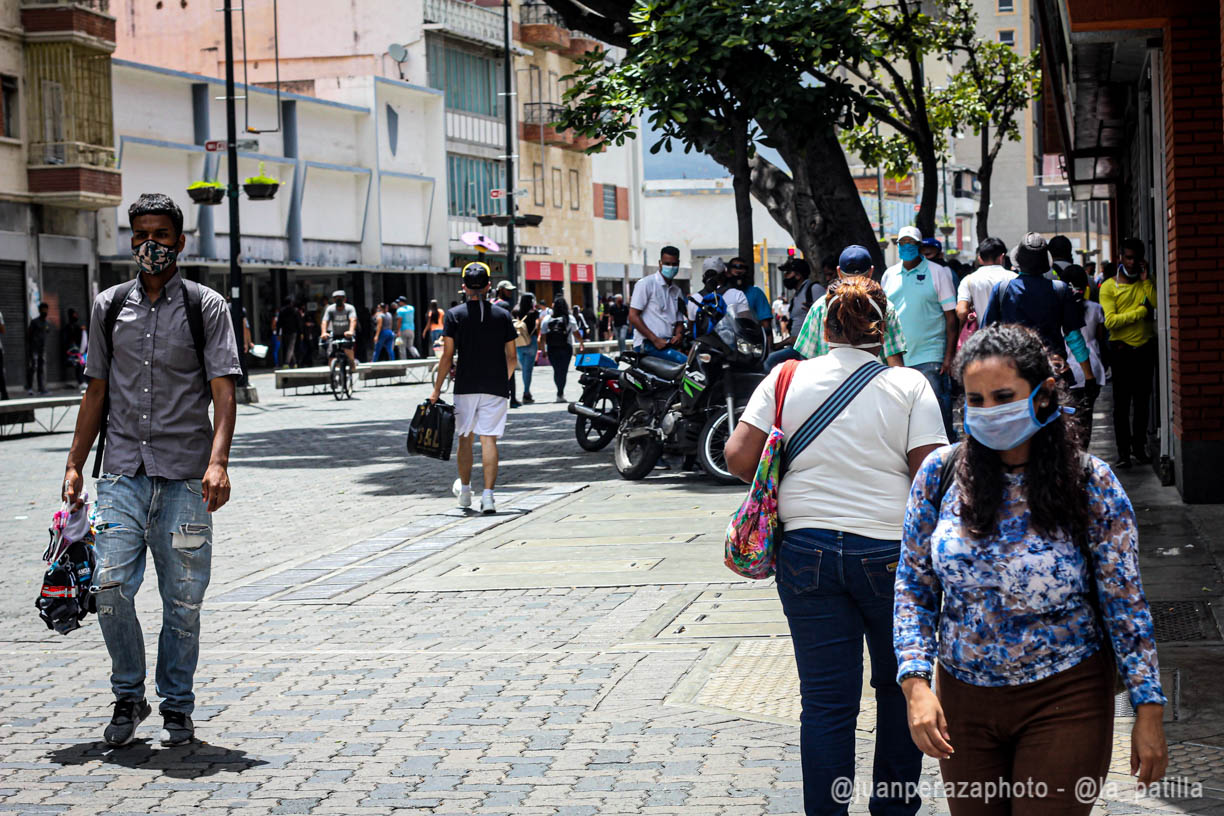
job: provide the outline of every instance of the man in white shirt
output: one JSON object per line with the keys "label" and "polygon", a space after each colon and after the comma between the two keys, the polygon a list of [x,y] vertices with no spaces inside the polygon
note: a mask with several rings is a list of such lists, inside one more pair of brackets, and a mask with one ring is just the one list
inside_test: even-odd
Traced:
{"label": "man in white shirt", "polygon": [[682,331],[680,306],[682,291],[673,282],[679,271],[679,249],[673,246],[664,246],[660,252],[659,271],[634,284],[630,301],[629,322],[635,329],[634,336],[635,350],[648,355],[657,356],[677,362],[682,362],[687,358],[673,346],[679,343]]}
{"label": "man in white shirt", "polygon": [[977,314],[979,322],[985,314],[992,292],[997,284],[1008,282],[1016,277],[1016,273],[1000,265],[1006,253],[1006,246],[999,238],[987,237],[979,246],[977,250],[979,268],[964,278],[958,286],[956,310],[960,328],[964,329],[971,313]]}

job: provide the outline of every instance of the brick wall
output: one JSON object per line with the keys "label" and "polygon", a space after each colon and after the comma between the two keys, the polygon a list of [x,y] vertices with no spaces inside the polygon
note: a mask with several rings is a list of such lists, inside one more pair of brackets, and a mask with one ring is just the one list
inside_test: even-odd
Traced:
{"label": "brick wall", "polygon": [[40,167],[27,169],[29,191],[34,194],[43,193],[64,193],[79,192],[91,195],[117,197],[121,195],[121,174],[113,171],[83,167]]}
{"label": "brick wall", "polygon": [[1172,18],[1166,23],[1163,54],[1169,227],[1171,361],[1173,430],[1181,443],[1224,439],[1224,192],[1219,183],[1224,174],[1224,77],[1221,73],[1221,12],[1211,4],[1193,13]]}

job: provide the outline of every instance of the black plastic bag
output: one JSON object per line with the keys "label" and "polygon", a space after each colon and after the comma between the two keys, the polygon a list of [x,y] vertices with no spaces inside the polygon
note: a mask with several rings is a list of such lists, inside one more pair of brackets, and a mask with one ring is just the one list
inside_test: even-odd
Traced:
{"label": "black plastic bag", "polygon": [[449,460],[453,444],[455,429],[454,407],[440,400],[435,404],[427,400],[419,405],[411,422],[407,438],[407,449],[408,453],[444,460]]}

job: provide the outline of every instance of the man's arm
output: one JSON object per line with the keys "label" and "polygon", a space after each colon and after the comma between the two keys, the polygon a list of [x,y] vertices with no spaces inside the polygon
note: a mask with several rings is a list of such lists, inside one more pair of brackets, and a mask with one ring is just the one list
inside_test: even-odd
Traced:
{"label": "man's arm", "polygon": [[440,358],[433,392],[429,398],[430,402],[436,403],[440,398],[443,385],[452,368],[455,348],[454,338],[449,336],[443,336],[443,347]]}
{"label": "man's arm", "polygon": [[971,304],[967,301],[959,300],[956,305],[955,313],[958,321],[959,326],[963,328],[967,324],[971,310]]}
{"label": "man's arm", "polygon": [[955,310],[947,310],[942,313],[945,319],[946,343],[944,359],[940,370],[940,374],[951,374],[953,361],[956,353],[959,330],[959,324]]}
{"label": "man's arm", "polygon": [[[1100,302],[1105,314],[1105,325],[1108,330],[1115,330],[1141,321],[1147,316],[1147,309],[1141,304],[1128,310],[1119,311],[1117,301],[1117,283],[1112,286],[1102,286],[1100,292]],[[1140,284],[1129,284],[1134,287]]]}
{"label": "man's arm", "polygon": [[656,335],[647,327],[643,319],[641,310],[636,308],[631,307],[629,311],[628,322],[652,344],[659,349],[666,348],[667,342]]}
{"label": "man's arm", "polygon": [[507,369],[507,379],[513,377],[514,373],[518,368],[517,351],[514,339],[506,342],[504,350],[505,354]]}
{"label": "man's arm", "polygon": [[903,356],[902,354],[892,354],[886,356],[886,364],[893,367],[904,367]]}
{"label": "man's arm", "polygon": [[231,487],[227,471],[231,446],[236,422],[235,379],[231,376],[214,377],[210,382],[214,411],[214,432],[209,464],[202,480],[203,499],[210,514],[228,503]]}
{"label": "man's arm", "polygon": [[100,428],[108,383],[106,379],[92,378],[82,399],[76,422],[74,434],[67,461],[61,499],[69,502],[75,508],[80,506],[83,480],[81,473]]}

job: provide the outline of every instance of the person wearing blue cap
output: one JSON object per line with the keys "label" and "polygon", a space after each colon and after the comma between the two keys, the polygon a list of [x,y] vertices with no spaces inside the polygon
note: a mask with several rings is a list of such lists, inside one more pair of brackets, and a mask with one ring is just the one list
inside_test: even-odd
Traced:
{"label": "person wearing blue cap", "polygon": [[959,326],[956,314],[957,284],[951,271],[946,267],[928,260],[921,251],[922,234],[915,226],[905,226],[899,230],[896,238],[901,261],[888,269],[881,278],[881,284],[890,302],[895,306],[905,334],[908,349],[904,356],[904,365],[917,369],[926,376],[941,406],[949,439],[955,441],[957,437],[952,422],[952,361],[957,349]]}
{"label": "person wearing blue cap", "polygon": [[[792,348],[801,360],[827,355],[830,348],[825,333],[825,322],[827,311],[827,298],[820,298],[814,302],[796,336]],[[885,330],[880,358],[889,365],[900,366],[907,348],[900,321],[892,304],[888,302],[885,314]],[[870,251],[859,245],[851,245],[842,251],[837,263],[837,277],[842,280],[852,276],[870,277],[875,273]],[[785,358],[775,360],[772,354],[767,360],[767,370],[781,363]]]}

